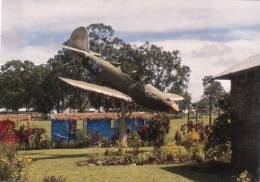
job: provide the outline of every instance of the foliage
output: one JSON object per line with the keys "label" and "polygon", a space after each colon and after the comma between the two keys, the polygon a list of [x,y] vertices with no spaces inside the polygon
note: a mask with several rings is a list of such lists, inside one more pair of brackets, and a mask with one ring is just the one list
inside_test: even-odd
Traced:
{"label": "foliage", "polygon": [[45,178],[41,181],[44,182],[65,182],[66,181],[64,177],[62,176],[48,176],[44,177]]}
{"label": "foliage", "polygon": [[159,149],[159,151],[154,150],[160,160],[169,161],[177,162],[177,160],[180,161],[182,161],[190,159],[190,156],[187,151],[183,146],[178,146],[174,144],[167,144]]}
{"label": "foliage", "polygon": [[5,121],[1,121],[0,128],[0,144],[2,145],[6,143],[10,144],[14,144],[16,139],[15,136],[15,125],[12,121],[6,120]]}
{"label": "foliage", "polygon": [[102,145],[103,137],[98,133],[94,133],[90,135],[88,139],[88,146],[93,147],[101,147]]}
{"label": "foliage", "polygon": [[231,149],[231,142],[230,138],[231,130],[231,125],[230,121],[229,116],[228,114],[222,114],[216,119],[213,126],[211,135],[210,135],[206,144],[207,157],[212,158],[225,159],[226,154],[229,154]]}
{"label": "foliage", "polygon": [[204,160],[204,156],[205,144],[206,143],[211,132],[208,125],[204,125],[203,123],[194,124],[193,122],[189,122],[189,123],[182,125],[180,131],[177,131],[175,135],[175,140],[176,144],[181,146],[185,147],[185,148],[191,156],[192,159],[199,162],[203,160]]}
{"label": "foliage", "polygon": [[46,149],[51,147],[51,143],[46,133],[47,133],[46,129],[42,128],[36,128],[30,129],[32,128],[27,128],[23,125],[21,126],[20,126],[19,130],[16,130],[16,136],[18,140],[20,147],[23,146],[27,149]]}
{"label": "foliage", "polygon": [[168,115],[162,114],[158,116],[157,120],[153,122],[153,121],[148,124],[150,125],[145,125],[140,129],[138,133],[139,133],[140,137],[143,141],[147,141],[155,147],[158,148],[164,144],[166,135],[169,132],[170,122]]}
{"label": "foliage", "polygon": [[252,181],[252,177],[251,176],[247,170],[243,171],[237,176],[236,181],[239,182],[251,182]]}
{"label": "foliage", "polygon": [[205,76],[203,79],[203,85],[204,89],[203,98],[207,99],[210,106],[211,105],[217,105],[218,103],[219,98],[225,93],[224,89],[220,82],[214,80],[213,76]]}
{"label": "foliage", "polygon": [[75,146],[76,148],[87,147],[88,145],[88,137],[85,127],[83,129],[77,130],[76,135],[77,140],[75,142]]}
{"label": "foliage", "polygon": [[203,83],[204,91],[202,99],[205,101],[207,101],[208,105],[210,119],[209,123],[210,127],[212,127],[211,114],[213,107],[218,107],[218,101],[225,93],[225,91],[223,87],[220,82],[214,80],[213,76],[205,76],[203,79]]}
{"label": "foliage", "polygon": [[140,137],[138,133],[139,132],[135,132],[131,133],[131,135],[128,141],[130,147],[131,145],[133,148],[134,153],[137,154],[139,152],[139,148],[142,144],[142,140],[141,142]]}
{"label": "foliage", "polygon": [[48,137],[46,133],[47,133],[46,129],[42,128],[33,128],[32,131],[32,144],[33,148],[38,149],[44,148],[45,149],[50,148],[50,142]]}
{"label": "foliage", "polygon": [[231,149],[231,128],[230,111],[230,107],[231,103],[229,94],[225,94],[219,101],[219,106],[220,104],[223,113],[215,120],[213,125],[212,132],[209,137],[205,148],[207,152],[207,156],[210,158],[216,158],[220,160],[226,160],[228,156],[229,157],[230,157]]}
{"label": "foliage", "polygon": [[23,179],[24,175],[23,177],[22,169],[30,165],[32,161],[31,157],[26,155],[23,155],[19,156],[15,154],[16,152],[14,147],[13,146],[5,145],[1,145],[0,148],[0,180],[19,180]]}
{"label": "foliage", "polygon": [[32,135],[32,130],[27,128],[23,125],[17,130],[16,131],[16,135],[18,142],[20,146],[24,145],[24,147],[29,148],[31,143]]}

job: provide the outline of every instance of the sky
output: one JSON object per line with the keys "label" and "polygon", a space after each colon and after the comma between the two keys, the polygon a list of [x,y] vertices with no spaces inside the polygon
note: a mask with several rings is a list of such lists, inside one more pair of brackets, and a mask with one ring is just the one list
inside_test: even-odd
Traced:
{"label": "sky", "polygon": [[[162,47],[166,50],[179,50],[183,65],[188,65],[191,69],[191,73],[189,85],[189,90],[193,101],[199,100],[203,93],[202,78],[207,75],[215,75],[223,71],[233,65],[245,60],[249,57],[260,53],[260,1],[246,0],[198,0],[194,1],[182,0],[79,0],[75,1],[67,0],[2,0],[1,19],[1,56],[0,65],[10,60],[16,59],[33,61],[36,64],[46,63],[47,60],[55,55],[60,48],[60,46],[69,36],[72,30],[79,26],[87,26],[93,23],[103,23],[112,26],[115,31],[115,35],[127,41],[137,45],[147,41]],[[223,86],[228,92],[230,85],[229,81],[223,81]]]}

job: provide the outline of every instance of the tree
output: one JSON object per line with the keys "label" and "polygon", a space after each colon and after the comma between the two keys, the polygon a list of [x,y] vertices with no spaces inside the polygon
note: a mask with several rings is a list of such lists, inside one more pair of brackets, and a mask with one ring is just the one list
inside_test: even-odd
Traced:
{"label": "tree", "polygon": [[49,92],[50,99],[57,111],[60,112],[64,110],[67,107],[78,109],[81,113],[86,107],[88,102],[87,94],[81,90],[73,88],[61,82],[58,78],[60,76],[78,80],[86,81],[90,80],[88,75],[88,71],[81,65],[82,60],[80,57],[76,57],[65,50],[59,50],[58,54],[48,60],[47,66],[50,71],[46,79],[44,84],[43,89]]}
{"label": "tree", "polygon": [[24,78],[23,80],[26,70],[25,65],[22,61],[18,60],[12,60],[1,66],[0,79],[0,95],[1,95],[0,99],[0,103],[1,107],[5,107],[8,110],[18,111],[18,109],[24,106],[25,101],[26,87],[25,89]]}
{"label": "tree", "polygon": [[218,103],[218,101],[225,92],[223,87],[220,82],[214,80],[213,76],[206,76],[203,78],[203,82],[204,92],[202,98],[202,99],[206,99],[208,101],[209,111],[209,124],[211,128],[212,126],[212,110],[213,106],[217,107]]}

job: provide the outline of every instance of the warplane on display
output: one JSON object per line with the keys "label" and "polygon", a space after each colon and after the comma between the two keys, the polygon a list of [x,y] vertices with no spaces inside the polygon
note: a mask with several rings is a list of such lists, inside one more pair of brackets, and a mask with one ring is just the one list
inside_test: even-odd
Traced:
{"label": "warplane on display", "polygon": [[67,41],[61,46],[64,48],[75,52],[83,58],[82,65],[87,68],[90,72],[92,77],[98,85],[70,79],[65,78],[61,78],[62,80],[71,85],[85,90],[92,91],[119,98],[128,102],[134,101],[137,104],[151,110],[166,112],[179,111],[178,106],[175,101],[183,100],[183,97],[176,94],[168,93],[164,93],[159,90],[150,84],[144,84],[135,80],[129,75],[125,73],[119,68],[115,66],[109,62],[101,58],[99,54],[90,51],[89,44],[89,39],[87,30],[83,27],[79,27],[74,30],[71,35],[68,41]]}

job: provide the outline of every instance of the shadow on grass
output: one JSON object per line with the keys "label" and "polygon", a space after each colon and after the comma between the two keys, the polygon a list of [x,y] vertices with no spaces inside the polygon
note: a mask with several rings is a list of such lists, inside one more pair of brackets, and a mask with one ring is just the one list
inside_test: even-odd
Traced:
{"label": "shadow on grass", "polygon": [[162,167],[161,169],[162,169],[167,171],[181,176],[196,182],[228,182],[233,181],[232,178],[233,170],[231,169],[231,165],[228,163],[202,163],[198,164],[189,164],[173,166]]}
{"label": "shadow on grass", "polygon": [[[46,156],[35,157],[34,156],[33,161],[45,160],[50,159],[60,159],[75,158],[84,158],[89,157],[89,154],[66,154],[56,155],[46,154]],[[43,155],[45,154],[40,154]]]}

